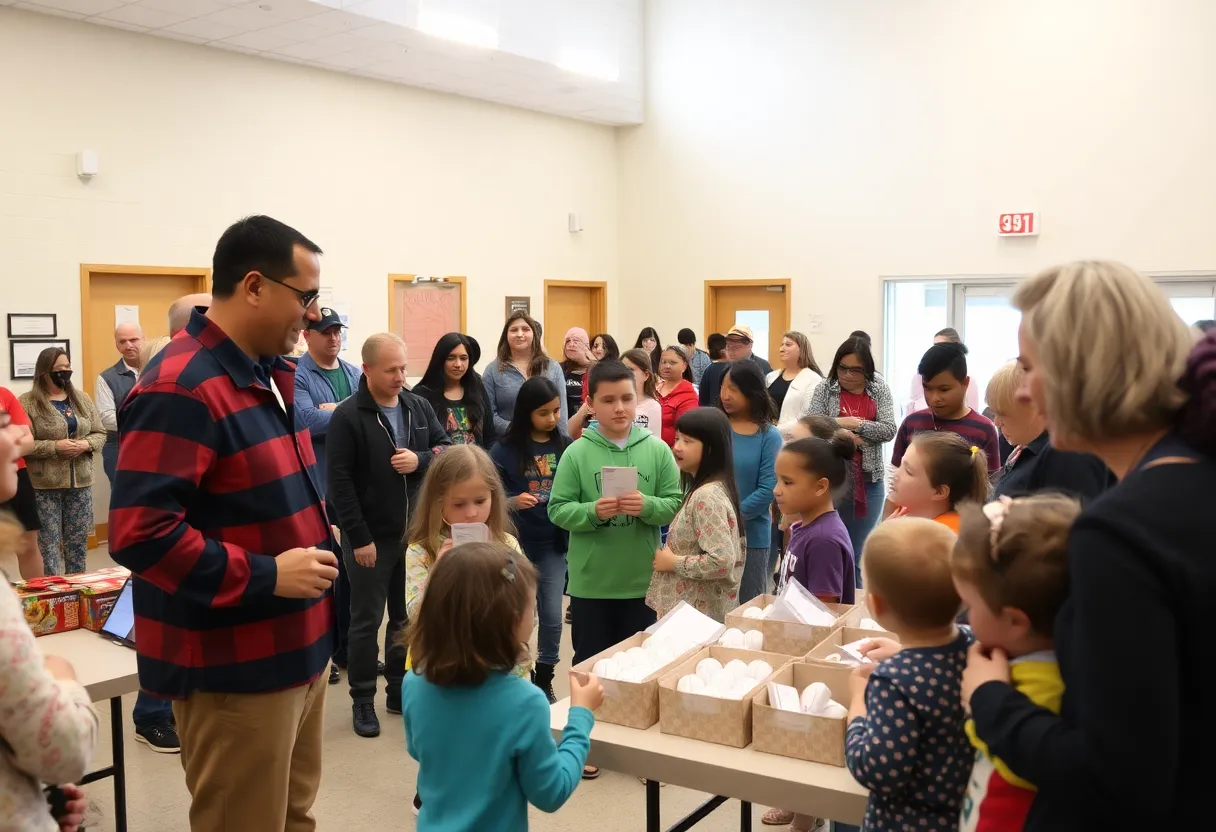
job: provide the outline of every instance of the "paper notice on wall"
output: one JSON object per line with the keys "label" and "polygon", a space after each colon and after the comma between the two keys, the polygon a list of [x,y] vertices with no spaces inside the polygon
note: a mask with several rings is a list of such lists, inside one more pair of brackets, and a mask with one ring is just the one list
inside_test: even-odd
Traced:
{"label": "paper notice on wall", "polygon": [[125,323],[131,323],[139,325],[139,307],[136,305],[115,305],[115,328]]}

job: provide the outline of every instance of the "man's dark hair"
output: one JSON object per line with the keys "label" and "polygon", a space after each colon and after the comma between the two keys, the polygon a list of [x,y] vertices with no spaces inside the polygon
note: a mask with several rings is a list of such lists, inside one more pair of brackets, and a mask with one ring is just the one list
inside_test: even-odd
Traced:
{"label": "man's dark hair", "polygon": [[923,356],[918,366],[918,371],[923,381],[927,382],[941,373],[949,371],[960,382],[965,380],[968,376],[968,369],[966,356],[968,352],[966,346],[960,343],[944,342],[933,345]]}
{"label": "man's dark hair", "polygon": [[282,280],[295,276],[294,247],[298,245],[315,254],[322,254],[320,247],[293,228],[268,216],[256,215],[243,218],[230,226],[218,240],[213,257],[212,295],[217,298],[231,297],[239,284],[250,271],[257,271],[271,279]]}
{"label": "man's dark hair", "polygon": [[588,396],[593,399],[600,384],[627,380],[636,384],[635,377],[632,370],[621,361],[615,360],[604,360],[594,363],[589,371],[588,386]]}
{"label": "man's dark hair", "polygon": [[689,328],[681,328],[677,335],[677,342],[680,344],[685,346],[694,345],[696,341],[696,336],[694,331]]}
{"label": "man's dark hair", "polygon": [[835,355],[827,377],[828,381],[839,383],[839,369],[843,358],[849,355],[856,355],[862,366],[865,379],[868,384],[874,380],[876,369],[871,350],[871,343],[867,337],[852,335],[842,343]]}
{"label": "man's dark hair", "polygon": [[726,339],[724,335],[720,333],[714,333],[708,336],[707,343],[707,350],[712,360],[716,361],[722,358],[726,347]]}

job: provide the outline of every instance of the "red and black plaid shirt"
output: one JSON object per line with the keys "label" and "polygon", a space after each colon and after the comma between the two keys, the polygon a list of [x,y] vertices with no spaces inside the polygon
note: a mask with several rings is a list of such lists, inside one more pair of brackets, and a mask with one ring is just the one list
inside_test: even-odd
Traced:
{"label": "red and black plaid shirt", "polygon": [[[213,323],[196,310],[188,326],[147,367],[119,413],[120,447],[108,521],[112,559],[133,571],[140,686],[154,695],[185,698],[195,691],[251,694],[308,684],[325,669],[333,648],[334,606],[330,592],[313,601],[274,597],[277,554],[296,547],[333,548],[322,499],[311,476],[315,458],[308,430],[294,430],[294,366],[281,358],[255,363]],[[282,406],[269,386],[271,378],[282,399]]]}

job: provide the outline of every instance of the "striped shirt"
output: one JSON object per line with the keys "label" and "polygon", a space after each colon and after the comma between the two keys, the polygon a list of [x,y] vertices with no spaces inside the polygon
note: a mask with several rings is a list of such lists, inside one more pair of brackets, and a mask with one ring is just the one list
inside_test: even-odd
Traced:
{"label": "striped shirt", "polygon": [[119,412],[120,447],[109,518],[112,559],[134,571],[135,630],[141,686],[151,694],[182,699],[194,692],[259,693],[308,684],[326,668],[333,646],[334,606],[331,593],[308,600],[275,597],[276,555],[296,547],[333,548],[323,502],[313,479],[315,458],[308,429],[295,430],[294,365],[279,357],[253,362],[218,326],[196,310],[189,323],[147,367]]}
{"label": "striped shirt", "polygon": [[930,408],[909,413],[899,428],[894,439],[891,466],[898,467],[911,440],[919,433],[934,431],[950,431],[959,435],[971,445],[977,447],[986,455],[989,473],[1000,469],[1001,463],[998,434],[992,421],[972,409],[960,419],[950,420],[935,417]]}

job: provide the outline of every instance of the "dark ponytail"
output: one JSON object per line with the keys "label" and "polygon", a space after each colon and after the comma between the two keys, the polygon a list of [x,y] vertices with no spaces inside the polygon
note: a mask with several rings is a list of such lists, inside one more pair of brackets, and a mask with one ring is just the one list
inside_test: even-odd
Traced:
{"label": "dark ponytail", "polygon": [[949,431],[920,433],[911,442],[923,456],[923,462],[928,480],[934,488],[949,487],[949,508],[954,511],[960,503],[971,501],[982,504],[987,501],[989,490],[989,481],[986,455],[983,449],[970,444],[958,434]]}
{"label": "dark ponytail", "polygon": [[1180,415],[1179,432],[1195,448],[1210,456],[1216,456],[1216,330],[1208,332],[1196,345],[1190,354],[1180,386],[1191,396]]}
{"label": "dark ponytail", "polygon": [[852,439],[841,433],[835,433],[830,440],[813,436],[788,443],[782,449],[782,453],[789,453],[799,457],[803,469],[827,480],[832,492],[844,484],[849,475],[849,463],[855,455],[856,447]]}

